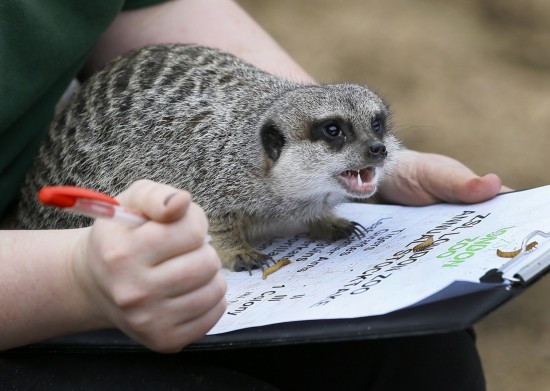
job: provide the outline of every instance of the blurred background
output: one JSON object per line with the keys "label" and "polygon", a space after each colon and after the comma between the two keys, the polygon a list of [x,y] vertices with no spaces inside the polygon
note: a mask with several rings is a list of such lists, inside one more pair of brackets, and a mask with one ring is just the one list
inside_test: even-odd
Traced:
{"label": "blurred background", "polygon": [[[390,103],[393,111],[393,120],[400,137],[409,148],[448,155],[465,163],[479,174],[496,172],[509,187],[520,189],[550,184],[550,1],[546,0],[371,0],[300,0],[238,0],[240,4],[319,82],[352,82],[366,85],[374,89]],[[478,345],[486,373],[489,390],[550,390],[550,277],[546,277],[527,292],[490,315],[477,325]]]}

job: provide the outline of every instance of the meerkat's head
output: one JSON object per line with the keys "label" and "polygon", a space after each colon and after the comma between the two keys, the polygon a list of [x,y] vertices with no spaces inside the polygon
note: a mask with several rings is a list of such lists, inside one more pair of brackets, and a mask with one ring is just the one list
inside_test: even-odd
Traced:
{"label": "meerkat's head", "polygon": [[287,197],[303,200],[322,200],[332,204],[340,202],[346,197],[359,198],[367,198],[374,194],[379,180],[388,169],[393,152],[398,148],[398,142],[391,132],[389,120],[390,114],[387,105],[374,93],[365,87],[348,84],[305,86],[284,94],[272,108],[260,131],[262,146],[265,153],[265,171],[273,186],[284,192]]}

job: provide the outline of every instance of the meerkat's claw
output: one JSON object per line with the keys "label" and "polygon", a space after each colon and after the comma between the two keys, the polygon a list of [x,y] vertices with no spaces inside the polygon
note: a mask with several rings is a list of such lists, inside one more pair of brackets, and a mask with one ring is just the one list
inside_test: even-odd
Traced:
{"label": "meerkat's claw", "polygon": [[350,222],[349,220],[333,215],[324,220],[313,222],[309,224],[310,232],[311,237],[316,239],[333,240],[350,239],[353,235],[360,239],[360,238],[364,237],[366,230],[363,226],[355,222]]}
{"label": "meerkat's claw", "polygon": [[349,222],[353,225],[353,229],[352,231],[358,239],[361,239],[365,237],[366,235],[367,229],[362,225],[356,222],[353,221]]}
{"label": "meerkat's claw", "polygon": [[263,271],[265,267],[269,267],[268,261],[272,258],[254,250],[243,252],[236,255],[231,259],[224,262],[225,266],[234,271],[249,271],[250,275],[253,269],[260,269]]}
{"label": "meerkat's claw", "polygon": [[365,237],[367,232],[366,228],[362,225],[358,223],[353,221],[349,221],[342,219],[344,221],[338,221],[338,224],[334,224],[333,228],[339,238],[344,239],[351,239],[354,235],[357,239],[361,239]]}
{"label": "meerkat's claw", "polygon": [[271,258],[267,258],[265,261],[265,262],[259,264],[259,268],[260,268],[262,272],[266,271],[264,270],[270,267],[270,262],[274,263],[273,259]]}
{"label": "meerkat's claw", "polygon": [[274,264],[277,262],[271,257],[267,257],[265,261],[265,262],[260,264],[260,268],[262,271],[262,272],[267,268],[271,267],[269,263],[271,263],[270,262]]}

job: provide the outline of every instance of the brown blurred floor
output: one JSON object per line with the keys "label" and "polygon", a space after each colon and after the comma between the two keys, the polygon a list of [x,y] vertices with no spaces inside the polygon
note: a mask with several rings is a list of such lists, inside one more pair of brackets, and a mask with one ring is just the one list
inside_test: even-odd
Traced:
{"label": "brown blurred floor", "polygon": [[[550,3],[546,0],[452,0],[444,2],[432,0],[341,1],[319,0],[239,0],[241,4],[261,23],[302,66],[321,82],[345,81],[366,84],[375,89],[391,103],[397,128],[408,148],[441,153],[460,159],[480,174],[495,172],[512,188],[525,188],[550,184]],[[477,324],[478,339],[490,390],[550,390],[550,312],[546,300],[550,292],[550,276],[521,296]]]}

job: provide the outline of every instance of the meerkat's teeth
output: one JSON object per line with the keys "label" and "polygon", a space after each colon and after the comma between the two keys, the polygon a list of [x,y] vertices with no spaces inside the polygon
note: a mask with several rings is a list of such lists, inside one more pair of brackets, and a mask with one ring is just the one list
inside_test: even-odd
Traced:
{"label": "meerkat's teeth", "polygon": [[362,182],[361,174],[359,170],[357,172],[357,181],[359,186],[361,187],[363,183]]}

